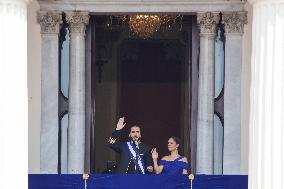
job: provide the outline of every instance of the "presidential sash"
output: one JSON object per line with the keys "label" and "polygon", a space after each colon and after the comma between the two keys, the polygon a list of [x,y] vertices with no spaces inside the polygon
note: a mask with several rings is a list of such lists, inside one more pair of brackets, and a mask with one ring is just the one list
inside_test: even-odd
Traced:
{"label": "presidential sash", "polygon": [[130,154],[132,159],[134,163],[138,168],[141,173],[144,174],[145,174],[144,165],[144,163],[140,155],[135,149],[136,149],[133,143],[129,142],[127,142],[128,149],[129,153]]}

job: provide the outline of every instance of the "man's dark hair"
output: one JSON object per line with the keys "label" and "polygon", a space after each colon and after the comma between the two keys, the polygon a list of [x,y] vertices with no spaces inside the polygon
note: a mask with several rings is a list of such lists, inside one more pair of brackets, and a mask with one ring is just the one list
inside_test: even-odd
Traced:
{"label": "man's dark hair", "polygon": [[130,127],[130,131],[133,127],[138,127],[140,130],[141,132],[141,127],[137,125],[134,125]]}

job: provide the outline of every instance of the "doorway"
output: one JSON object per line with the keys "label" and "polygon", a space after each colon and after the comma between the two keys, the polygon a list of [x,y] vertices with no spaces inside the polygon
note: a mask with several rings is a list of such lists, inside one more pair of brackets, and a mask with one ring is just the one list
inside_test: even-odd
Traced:
{"label": "doorway", "polygon": [[95,100],[94,126],[93,145],[91,160],[91,171],[99,173],[103,172],[106,168],[106,162],[109,161],[117,162],[118,156],[111,149],[107,148],[107,141],[112,132],[115,129],[118,118],[124,116],[127,124],[123,131],[122,140],[127,140],[130,127],[133,125],[140,125],[142,133],[142,141],[152,147],[158,147],[159,157],[168,155],[167,146],[167,141],[169,137],[174,136],[181,138],[184,144],[184,153],[188,157],[190,149],[190,115],[189,80],[190,54],[191,44],[190,40],[191,34],[191,17],[189,16],[184,19],[184,25],[181,30],[169,33],[160,33],[149,39],[140,39],[129,35],[123,27],[116,27],[110,30],[104,26],[104,22],[105,16],[95,16],[93,19],[95,29],[92,35],[92,77],[94,78],[92,94]]}
{"label": "doorway", "polygon": [[181,100],[182,96],[181,83],[183,73],[182,66],[186,62],[185,50],[185,46],[177,40],[165,39],[150,39],[146,40],[136,39],[129,39],[122,42],[119,49],[120,83],[119,115],[125,116],[127,127],[124,131],[124,140],[126,140],[128,135],[129,130],[132,125],[139,125],[141,128],[143,142],[153,147],[157,147],[160,157],[168,154],[167,149],[167,141],[169,137],[174,136],[181,137],[181,119],[182,107]]}

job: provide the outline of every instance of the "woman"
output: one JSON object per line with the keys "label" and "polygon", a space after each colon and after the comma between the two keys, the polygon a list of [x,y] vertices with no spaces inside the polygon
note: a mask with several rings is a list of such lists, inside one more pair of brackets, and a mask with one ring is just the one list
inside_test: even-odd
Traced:
{"label": "woman", "polygon": [[155,147],[152,151],[152,156],[154,164],[154,169],[157,175],[161,173],[166,174],[188,174],[187,170],[189,166],[187,158],[180,155],[181,141],[179,138],[175,137],[171,137],[168,141],[168,149],[170,153],[170,155],[166,156],[163,157],[160,162],[160,165],[158,165],[158,154],[156,149]]}

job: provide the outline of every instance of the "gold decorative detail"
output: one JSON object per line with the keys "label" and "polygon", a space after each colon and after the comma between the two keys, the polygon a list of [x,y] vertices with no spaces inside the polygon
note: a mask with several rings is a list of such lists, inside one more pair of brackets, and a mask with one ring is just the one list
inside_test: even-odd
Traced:
{"label": "gold decorative detail", "polygon": [[129,21],[129,26],[132,32],[138,36],[142,38],[148,38],[158,31],[159,31],[160,28],[162,23],[161,22],[161,18],[157,15],[133,15],[135,16],[130,16]]}
{"label": "gold decorative detail", "polygon": [[108,141],[110,144],[114,144],[115,143],[117,139],[115,139],[111,137],[110,137]]}
{"label": "gold decorative detail", "polygon": [[86,180],[89,178],[89,174],[85,174],[84,172],[83,177],[83,179]]}
{"label": "gold decorative detail", "polygon": [[[160,15],[150,14],[148,15],[144,14],[141,14],[137,15],[124,16],[118,15],[120,16],[114,16],[114,17],[118,22],[119,23],[126,23],[128,24],[131,31],[134,35],[141,38],[146,39],[151,37],[163,27],[166,30],[173,28],[177,23],[181,23],[182,19],[182,15]],[[113,17],[111,17],[111,22],[106,25],[109,27],[111,26]]]}
{"label": "gold decorative detail", "polygon": [[192,183],[194,179],[194,175],[192,174],[191,173],[188,177],[190,181],[190,188],[193,189],[193,184]]}
{"label": "gold decorative detail", "polygon": [[89,178],[89,174],[84,173],[83,175],[84,185],[84,189],[87,189],[87,179]]}
{"label": "gold decorative detail", "polygon": [[194,176],[195,175],[191,174],[188,176],[190,180],[194,180]]}

